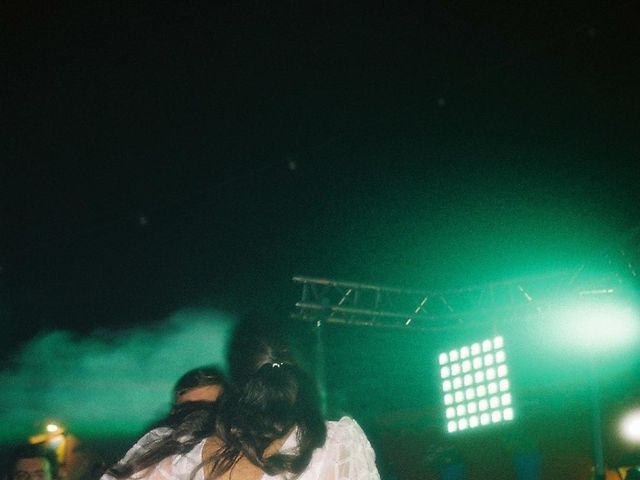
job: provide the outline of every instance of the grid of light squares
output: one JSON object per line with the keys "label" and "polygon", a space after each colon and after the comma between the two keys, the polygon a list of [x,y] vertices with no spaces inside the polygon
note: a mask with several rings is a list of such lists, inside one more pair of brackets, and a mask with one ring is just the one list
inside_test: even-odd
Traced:
{"label": "grid of light squares", "polygon": [[438,359],[447,429],[451,433],[512,420],[514,416],[503,337],[497,337],[439,354]]}

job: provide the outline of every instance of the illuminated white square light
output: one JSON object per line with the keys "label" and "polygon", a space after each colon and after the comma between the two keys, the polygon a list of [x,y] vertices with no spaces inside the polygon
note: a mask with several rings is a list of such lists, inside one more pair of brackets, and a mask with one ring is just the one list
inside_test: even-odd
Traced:
{"label": "illuminated white square light", "polygon": [[471,361],[467,360],[464,360],[461,365],[462,367],[462,372],[465,373],[469,372],[470,371],[472,366]]}
{"label": "illuminated white square light", "polygon": [[439,364],[441,365],[445,365],[447,362],[448,364],[448,355],[445,353],[441,353],[439,356]]}
{"label": "illuminated white square light", "polygon": [[475,391],[473,388],[469,388],[465,390],[465,399],[468,400],[473,400],[475,397]]}
{"label": "illuminated white square light", "polygon": [[447,431],[453,433],[484,426],[514,420],[513,402],[506,363],[507,356],[504,350],[504,338],[498,335],[492,339],[488,339],[439,353],[437,358],[445,407],[444,411]]}
{"label": "illuminated white square light", "polygon": [[469,417],[469,426],[472,428],[474,428],[478,426],[479,424],[479,418],[475,415],[473,415]]}

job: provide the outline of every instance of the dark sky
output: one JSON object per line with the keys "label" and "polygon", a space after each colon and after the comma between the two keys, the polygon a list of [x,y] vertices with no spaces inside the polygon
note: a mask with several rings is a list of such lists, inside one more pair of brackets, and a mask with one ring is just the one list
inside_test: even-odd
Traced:
{"label": "dark sky", "polygon": [[295,274],[435,289],[574,267],[595,255],[638,223],[640,76],[638,31],[640,4],[634,1],[588,2],[489,2],[424,2],[420,8],[369,2],[110,2],[88,1],[71,6],[56,2],[15,2],[2,5],[1,150],[0,299],[5,353],[43,329],[89,330],[154,321],[183,306],[204,305],[239,312],[258,306],[292,306],[298,292],[290,280]]}

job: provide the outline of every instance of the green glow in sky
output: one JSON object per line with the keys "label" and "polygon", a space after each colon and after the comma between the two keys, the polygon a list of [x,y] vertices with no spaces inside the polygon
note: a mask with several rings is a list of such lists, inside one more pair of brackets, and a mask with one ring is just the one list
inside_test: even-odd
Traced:
{"label": "green glow in sky", "polygon": [[584,349],[590,353],[599,352],[605,353],[613,348],[631,345],[635,344],[638,337],[638,314],[630,305],[618,304],[608,301],[592,301],[577,303],[560,308],[555,312],[557,327],[555,333],[558,338],[557,341],[578,349]]}
{"label": "green glow in sky", "polygon": [[0,441],[16,442],[43,431],[48,423],[54,421],[77,435],[97,437],[134,436],[167,411],[174,382],[187,370],[205,364],[217,364],[224,368],[226,344],[233,324],[230,318],[222,314],[206,310],[185,310],[176,313],[158,326],[125,330],[107,335],[100,333],[79,338],[66,331],[56,331],[38,337],[24,347],[16,356],[15,368],[0,373],[0,421],[2,425]]}

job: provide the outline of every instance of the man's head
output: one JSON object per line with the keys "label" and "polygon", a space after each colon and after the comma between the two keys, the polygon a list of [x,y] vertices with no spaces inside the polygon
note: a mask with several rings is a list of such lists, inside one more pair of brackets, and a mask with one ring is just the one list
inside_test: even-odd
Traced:
{"label": "man's head", "polygon": [[52,480],[56,478],[57,468],[57,461],[54,454],[41,445],[25,445],[15,449],[12,459],[11,480]]}
{"label": "man's head", "polygon": [[223,375],[216,367],[209,366],[194,369],[186,373],[179,379],[174,388],[174,405],[192,401],[216,401],[225,388],[226,382]]}

